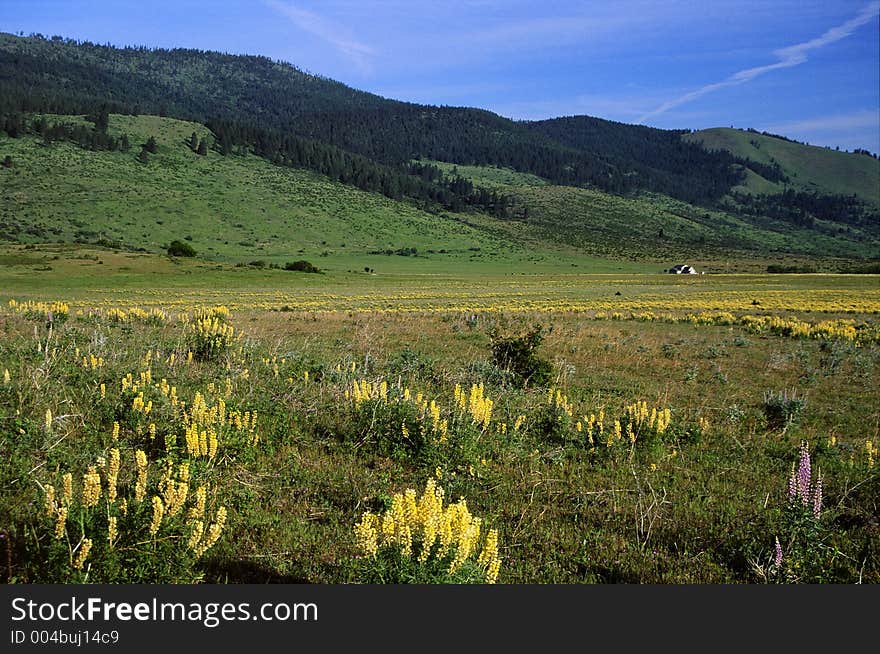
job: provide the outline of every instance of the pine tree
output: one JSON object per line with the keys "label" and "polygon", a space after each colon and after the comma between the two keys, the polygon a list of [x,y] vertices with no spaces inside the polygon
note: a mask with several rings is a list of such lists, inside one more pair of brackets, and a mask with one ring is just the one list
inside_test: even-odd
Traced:
{"label": "pine tree", "polygon": [[155,139],[152,135],[143,146],[144,150],[150,153],[157,153],[157,144]]}
{"label": "pine tree", "polygon": [[195,131],[193,131],[189,140],[188,144],[190,148],[193,152],[196,152],[198,148],[198,139],[197,135]]}
{"label": "pine tree", "polygon": [[95,130],[102,133],[106,134],[109,126],[109,113],[105,104],[100,110],[92,119],[95,125]]}
{"label": "pine tree", "polygon": [[137,160],[141,163],[145,164],[149,162],[148,150],[144,147],[137,156]]}
{"label": "pine tree", "polygon": [[197,150],[197,154],[203,156],[207,155],[208,148],[207,144],[207,140],[203,138],[199,141]]}

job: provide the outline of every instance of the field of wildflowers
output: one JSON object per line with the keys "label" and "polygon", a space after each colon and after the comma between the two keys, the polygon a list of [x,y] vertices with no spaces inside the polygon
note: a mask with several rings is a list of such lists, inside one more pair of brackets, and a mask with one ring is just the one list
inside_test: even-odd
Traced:
{"label": "field of wildflowers", "polygon": [[[633,298],[586,301],[562,278],[556,286],[469,294],[453,287],[424,298],[416,288],[396,296],[241,291],[230,304],[214,303],[220,292],[182,293],[173,302],[144,290],[115,305],[110,295],[92,305],[84,298],[9,298],[0,310],[0,486],[0,526],[10,534],[8,582],[223,582],[306,581],[323,583],[880,582],[880,412],[880,292],[870,288],[754,293],[661,287]],[[501,334],[516,337],[541,332],[539,353],[551,371],[547,378],[516,375],[492,351]]]}

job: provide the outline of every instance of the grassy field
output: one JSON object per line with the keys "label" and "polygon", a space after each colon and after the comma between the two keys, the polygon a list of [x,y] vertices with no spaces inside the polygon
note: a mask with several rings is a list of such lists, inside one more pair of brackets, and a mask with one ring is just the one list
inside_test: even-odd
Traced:
{"label": "grassy field", "polygon": [[183,310],[220,303],[238,310],[314,310],[318,311],[483,310],[558,310],[584,312],[673,311],[789,312],[799,317],[815,313],[868,315],[880,310],[880,286],[875,275],[785,275],[749,274],[676,275],[622,271],[603,273],[580,273],[570,266],[565,273],[550,270],[521,272],[500,266],[469,267],[432,273],[403,270],[371,273],[332,269],[323,274],[309,274],[180,258],[65,245],[9,246],[0,250],[0,285],[17,301],[63,299],[76,309],[93,307],[179,307]]}
{"label": "grassy field", "polygon": [[[651,583],[880,582],[880,282],[876,275],[755,275],[771,263],[812,263],[809,247],[844,257],[868,257],[874,245],[816,236],[811,245],[786,227],[762,231],[734,218],[658,197],[618,198],[588,190],[556,187],[510,171],[459,166],[458,172],[520,198],[531,210],[527,219],[502,221],[482,214],[432,213],[247,156],[194,155],[184,144],[196,125],[154,117],[111,117],[111,133],[127,133],[135,147],[153,134],[160,148],[145,165],[131,152],[95,153],[62,142],[47,146],[31,138],[0,141],[15,165],[2,170],[0,276],[0,525],[8,534],[10,567],[0,573],[11,582],[348,582]],[[708,275],[671,275],[660,272],[684,255]],[[162,254],[172,239],[184,239],[199,252],[193,259]],[[269,267],[301,259],[317,264],[320,275]],[[413,247],[416,256],[374,254]]]}
{"label": "grassy field", "polygon": [[[727,150],[738,156],[767,164],[778,163],[795,187],[826,193],[849,195],[854,194],[876,205],[880,205],[880,162],[867,156],[837,151],[822,147],[806,145],[736,129],[714,128],[695,132],[684,137],[688,140],[703,143],[705,148]],[[778,193],[784,190],[782,185],[769,182],[756,175],[750,175],[743,189],[758,193]]]}
{"label": "grassy field", "polygon": [[[880,330],[880,287],[875,276],[811,275],[526,275],[300,274],[107,251],[16,247],[3,252],[0,357],[0,523],[11,533],[13,581],[401,582],[476,581],[506,583],[649,583],[880,582]],[[429,482],[444,490],[442,509],[419,497]]]}

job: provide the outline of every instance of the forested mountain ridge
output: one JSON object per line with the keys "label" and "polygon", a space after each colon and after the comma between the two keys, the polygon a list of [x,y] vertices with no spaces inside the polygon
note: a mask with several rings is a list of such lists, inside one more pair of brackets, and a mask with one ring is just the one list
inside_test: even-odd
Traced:
{"label": "forested mountain ridge", "polygon": [[[105,109],[120,113],[148,113],[223,125],[230,142],[243,141],[243,130],[251,141],[273,142],[291,136],[327,144],[386,166],[401,166],[413,159],[425,158],[469,165],[497,165],[535,174],[557,184],[589,186],[620,194],[643,190],[664,193],[689,202],[714,202],[744,177],[731,153],[707,151],[697,144],[683,143],[679,132],[624,125],[598,119],[563,119],[533,123],[513,121],[481,109],[421,105],[386,99],[266,58],[182,49],[117,48],[60,38],[20,37],[0,33],[0,112],[83,114]],[[571,138],[573,120],[579,125],[577,138]]]}
{"label": "forested mountain ridge", "polygon": [[[486,186],[435,162],[508,169],[533,175],[557,187],[576,187],[631,197],[664,195],[699,207],[736,216],[761,229],[779,230],[778,224],[867,244],[866,254],[880,241],[880,206],[841,183],[822,184],[824,178],[837,182],[850,169],[833,164],[803,186],[803,169],[791,164],[798,160],[800,144],[783,159],[754,154],[757,149],[738,149],[695,137],[689,130],[664,130],[583,116],[537,121],[514,121],[481,109],[413,104],[384,98],[264,57],[181,49],[118,48],[56,37],[0,35],[0,135],[36,134],[47,142],[65,138],[90,149],[126,149],[133,145],[106,135],[108,114],[156,115],[197,122],[210,128],[210,142],[192,143],[193,152],[207,146],[222,155],[253,153],[277,165],[312,170],[344,184],[410,202],[427,211],[482,211],[503,219],[540,224],[542,200],[505,185]],[[554,230],[582,230],[584,205],[554,206]],[[73,128],[32,118],[41,114],[89,116],[93,130],[80,123]],[[865,175],[880,180],[880,161],[861,154],[835,153],[841,157],[858,158]],[[563,242],[580,242],[589,235],[578,235]]]}

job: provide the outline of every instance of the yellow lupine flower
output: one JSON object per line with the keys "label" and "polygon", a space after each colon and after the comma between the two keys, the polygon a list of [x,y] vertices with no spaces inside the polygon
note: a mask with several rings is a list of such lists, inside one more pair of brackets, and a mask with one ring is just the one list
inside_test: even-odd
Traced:
{"label": "yellow lupine flower", "polygon": [[58,508],[54,533],[55,539],[61,539],[65,533],[66,521],[68,514],[68,506],[62,506]]}
{"label": "yellow lupine flower", "polygon": [[108,546],[112,549],[115,542],[118,536],[117,523],[117,518],[114,516],[110,516],[108,519]]}
{"label": "yellow lupine flower", "polygon": [[147,458],[145,453],[141,450],[137,450],[135,454],[137,473],[135,492],[135,502],[141,502],[144,498],[146,493],[147,477]]}
{"label": "yellow lupine flower", "polygon": [[197,545],[193,548],[197,556],[201,556],[205,551],[214,545],[221,535],[227,516],[227,512],[225,506],[220,506],[216,512],[214,522],[208,528],[201,541],[197,541]]}
{"label": "yellow lupine flower", "polygon": [[153,512],[149,532],[150,536],[155,536],[158,531],[162,521],[164,514],[165,507],[160,497],[158,496],[153,496],[152,503]]}
{"label": "yellow lupine flower", "polygon": [[55,513],[55,490],[53,485],[47,484],[44,489],[45,495],[45,508],[47,516],[53,516]]}
{"label": "yellow lupine flower", "polygon": [[200,520],[196,520],[192,522],[192,531],[188,541],[188,547],[196,552],[204,533],[204,523]]}
{"label": "yellow lupine flower", "polygon": [[361,519],[354,527],[358,547],[368,556],[375,556],[378,550],[378,517],[374,514],[370,512],[365,512]]}
{"label": "yellow lupine flower", "polygon": [[486,573],[485,580],[487,584],[492,584],[496,583],[497,578],[499,574],[501,562],[500,558],[494,558],[489,564]]}
{"label": "yellow lupine flower", "polygon": [[[414,490],[409,489],[392,497],[391,507],[380,516],[367,512],[355,526],[355,535],[360,551],[367,556],[373,556],[381,546],[396,547],[402,556],[409,557],[416,555],[416,560],[423,563],[433,556],[443,559],[454,552],[447,571],[454,573],[477,552],[481,532],[482,520],[470,514],[464,498],[444,508],[444,492],[432,477],[427,481],[423,495],[419,498]],[[497,576],[499,564],[497,557],[497,530],[491,530],[487,535],[477,562],[484,568],[485,580],[491,584]],[[439,548],[434,549],[439,540]],[[416,553],[416,543],[420,544]]]}
{"label": "yellow lupine flower", "polygon": [[708,433],[710,428],[710,423],[708,418],[700,416],[698,423],[700,432],[704,434]]}
{"label": "yellow lupine flower", "polygon": [[121,458],[119,448],[112,448],[109,453],[109,459],[107,471],[107,499],[109,503],[113,503],[117,495],[117,482]]}
{"label": "yellow lupine flower", "polygon": [[85,560],[88,556],[91,550],[93,544],[91,539],[84,538],[73,560],[72,565],[76,570],[81,570],[84,564]]}
{"label": "yellow lupine flower", "polygon": [[72,504],[73,498],[72,473],[65,473],[62,477],[63,492],[62,501],[63,506],[68,507]]}

